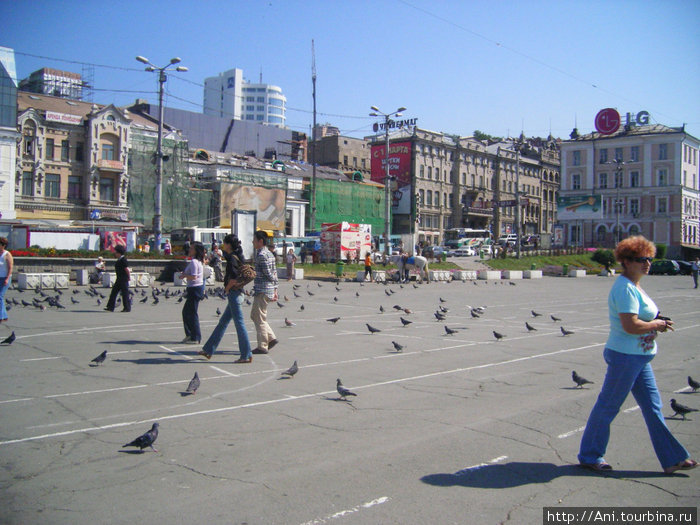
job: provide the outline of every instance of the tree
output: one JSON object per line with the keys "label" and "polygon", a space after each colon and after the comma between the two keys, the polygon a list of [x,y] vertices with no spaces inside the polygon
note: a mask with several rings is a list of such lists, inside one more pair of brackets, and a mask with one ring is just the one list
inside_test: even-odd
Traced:
{"label": "tree", "polygon": [[479,130],[474,130],[473,135],[476,139],[484,141],[497,142],[501,142],[503,138],[490,135]]}
{"label": "tree", "polygon": [[597,249],[591,257],[593,261],[598,263],[604,266],[607,273],[610,273],[611,266],[615,264],[616,260],[614,254],[612,250],[604,249]]}

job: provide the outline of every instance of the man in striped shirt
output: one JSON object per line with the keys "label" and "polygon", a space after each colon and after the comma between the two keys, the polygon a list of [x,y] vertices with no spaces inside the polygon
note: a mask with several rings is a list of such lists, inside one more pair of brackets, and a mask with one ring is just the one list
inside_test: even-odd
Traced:
{"label": "man in striped shirt", "polygon": [[251,311],[251,318],[256,328],[258,346],[251,352],[255,354],[266,354],[279,342],[267,321],[267,304],[278,300],[278,280],[275,259],[274,255],[267,249],[268,236],[266,231],[255,231],[253,242],[255,250],[254,259],[256,275],[254,282],[254,299]]}

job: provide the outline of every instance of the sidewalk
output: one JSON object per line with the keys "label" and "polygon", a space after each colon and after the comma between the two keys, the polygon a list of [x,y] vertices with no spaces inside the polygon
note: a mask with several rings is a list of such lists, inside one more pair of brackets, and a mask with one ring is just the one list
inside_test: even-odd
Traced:
{"label": "sidewalk", "polygon": [[[477,255],[472,257],[453,257],[446,259],[449,261],[454,263],[464,270],[488,270],[491,268],[483,263],[481,259]],[[484,259],[485,261],[489,259]]]}

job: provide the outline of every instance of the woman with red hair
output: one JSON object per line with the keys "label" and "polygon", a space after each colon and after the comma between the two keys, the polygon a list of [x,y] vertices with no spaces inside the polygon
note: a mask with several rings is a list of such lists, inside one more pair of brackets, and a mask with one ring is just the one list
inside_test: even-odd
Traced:
{"label": "woman with red hair", "polygon": [[604,358],[608,366],[602,389],[589,417],[582,439],[578,456],[581,466],[598,471],[608,471],[613,469],[604,458],[610,434],[610,426],[629,393],[633,394],[643,414],[655,452],[665,473],[670,474],[679,470],[690,470],[699,464],[690,458],[686,450],[670,432],[661,411],[662,403],[650,363],[657,351],[656,337],[669,329],[673,330],[671,320],[660,318],[658,309],[654,302],[639,285],[642,277],[647,274],[656,251],[655,245],[642,236],[633,236],[619,242],[615,250],[615,257],[623,268],[622,274],[614,283],[608,297],[610,331],[604,352]]}

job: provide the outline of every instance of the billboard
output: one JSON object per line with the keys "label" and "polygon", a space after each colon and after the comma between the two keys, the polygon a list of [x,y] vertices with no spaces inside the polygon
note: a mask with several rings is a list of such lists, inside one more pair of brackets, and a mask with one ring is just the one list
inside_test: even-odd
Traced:
{"label": "billboard", "polygon": [[285,219],[286,197],[285,188],[270,188],[233,183],[222,183],[220,193],[220,214],[221,222],[220,226],[226,228],[231,227],[231,218],[233,210],[245,210],[257,212],[256,220],[258,229],[278,231],[285,231]]}
{"label": "billboard", "polygon": [[[396,178],[391,183],[392,207],[392,213],[399,214],[411,214],[412,191],[411,180],[411,142],[390,143],[389,154],[389,175]],[[384,184],[386,176],[386,144],[374,144],[371,149],[371,181]]]}
{"label": "billboard", "polygon": [[323,223],[320,239],[323,252],[327,260],[347,260],[350,253],[355,260],[364,258],[365,254],[371,250],[371,225],[365,224],[357,224],[345,222],[339,223]]}
{"label": "billboard", "polygon": [[602,198],[600,195],[578,195],[576,196],[569,196],[563,197],[561,196],[557,198],[557,220],[564,220],[603,219]]}

